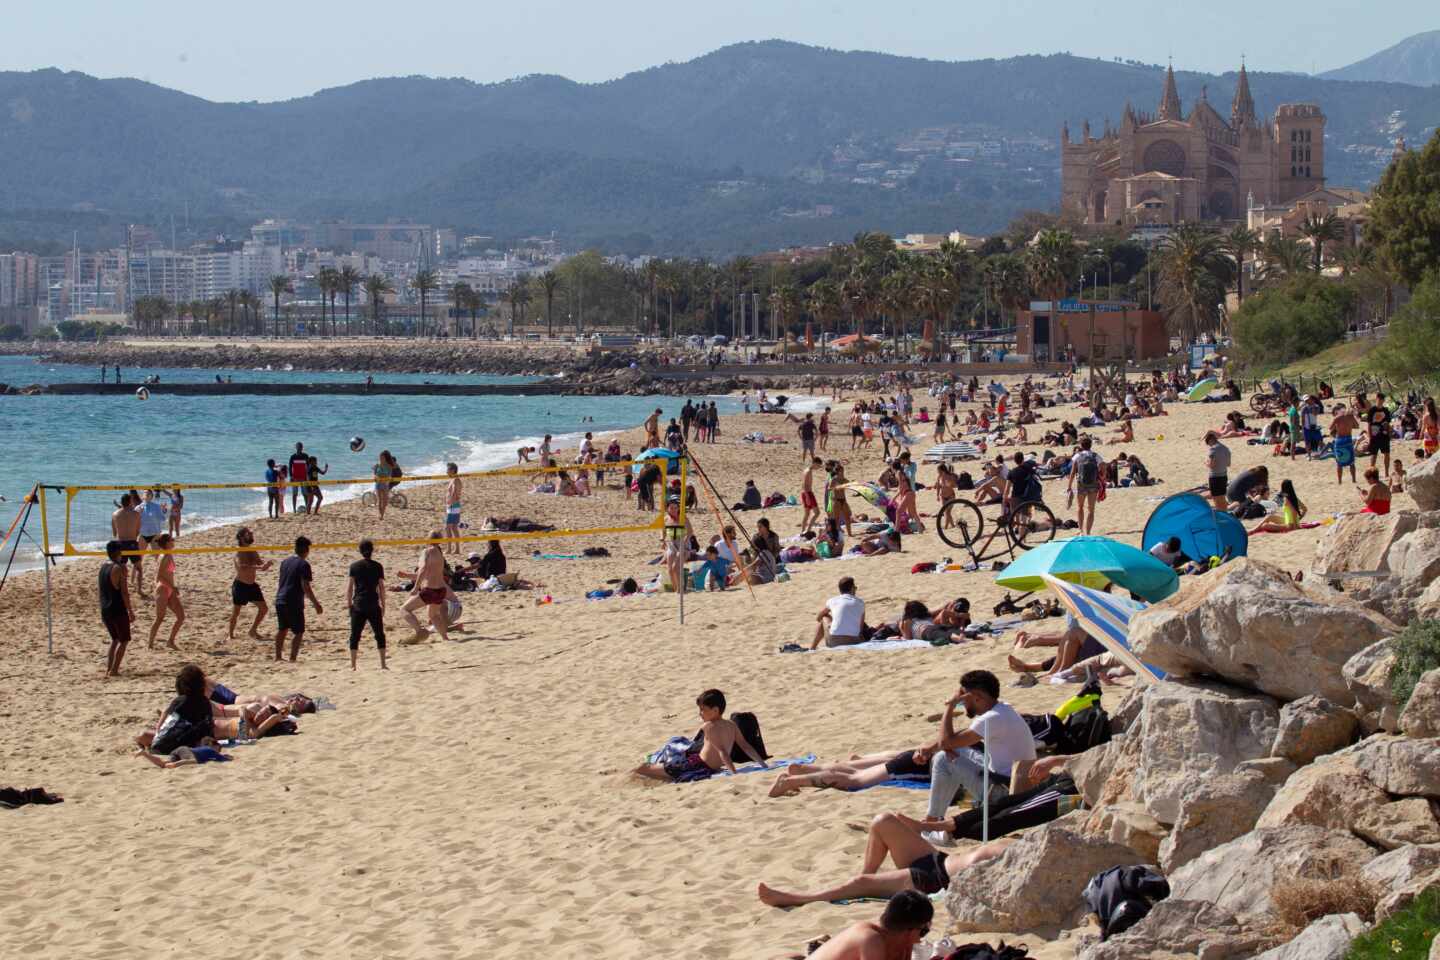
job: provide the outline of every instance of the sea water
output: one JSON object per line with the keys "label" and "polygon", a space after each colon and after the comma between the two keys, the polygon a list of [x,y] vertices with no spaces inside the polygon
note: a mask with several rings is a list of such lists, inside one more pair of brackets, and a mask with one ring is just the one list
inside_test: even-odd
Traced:
{"label": "sea water", "polygon": [[[33,484],[262,483],[267,459],[286,462],[297,441],[331,469],[325,479],[368,478],[379,450],[390,449],[409,476],[443,473],[446,461],[455,461],[464,472],[514,465],[518,446],[537,445],[545,432],[554,435],[557,448],[574,448],[584,431],[604,432],[637,427],[656,407],[677,418],[686,398],[670,396],[351,396],[176,396],[158,393],[143,401],[129,394],[99,396],[0,396],[0,497],[0,537]],[[153,372],[165,382],[213,382],[217,372],[238,381],[288,382],[361,381],[362,374],[271,370],[151,369],[124,368],[124,383],[136,385]],[[0,383],[19,385],[100,380],[97,367],[45,363],[27,357],[0,357]],[[210,515],[200,491],[185,501],[185,529],[265,515],[262,490],[244,504],[232,495]],[[523,383],[544,378],[479,375],[384,374],[376,382]],[[48,497],[52,550],[63,543],[64,495]],[[102,534],[103,503],[92,503],[85,523],[87,544]],[[15,559],[17,570],[36,565],[36,549],[27,537]],[[709,396],[723,414],[740,411],[737,399]],[[360,493],[359,488],[327,490],[327,500]],[[793,426],[778,419],[773,432],[793,436]],[[364,437],[365,450],[352,454],[348,441]],[[12,542],[0,554],[0,571],[9,559]],[[814,409],[810,398],[800,398],[795,409]]]}

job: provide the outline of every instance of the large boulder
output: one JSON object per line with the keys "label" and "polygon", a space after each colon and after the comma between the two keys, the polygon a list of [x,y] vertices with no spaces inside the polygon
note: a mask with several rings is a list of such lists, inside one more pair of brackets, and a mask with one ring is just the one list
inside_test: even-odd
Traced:
{"label": "large boulder", "polygon": [[1398,631],[1396,627],[1382,616],[1321,585],[1294,582],[1282,569],[1243,557],[1201,577],[1194,578],[1176,594],[1134,616],[1129,633],[1137,654],[1146,662],[1178,676],[1211,676],[1288,701],[1313,693],[1341,703],[1350,698],[1340,671],[1349,659],[1365,647]]}
{"label": "large boulder", "polygon": [[1292,825],[1273,828],[1260,828],[1198,856],[1169,877],[1173,898],[1209,901],[1234,914],[1243,924],[1263,924],[1274,919],[1274,906],[1270,895],[1277,882],[1284,879],[1331,877],[1337,863],[1358,870],[1375,857],[1375,850],[1349,832],[1308,825]]}
{"label": "large boulder", "polygon": [[1105,743],[1087,750],[1067,761],[1066,769],[1076,784],[1087,806],[1093,808],[1127,799],[1131,794],[1131,784],[1139,765],[1141,737],[1136,733],[1117,736]]}
{"label": "large boulder", "polygon": [[1440,886],[1440,869],[1419,877],[1381,897],[1376,906],[1375,913],[1376,922],[1383,922],[1397,912],[1406,908],[1419,896],[1432,888]]}
{"label": "large boulder", "polygon": [[1235,771],[1238,763],[1267,756],[1278,728],[1278,704],[1271,698],[1220,684],[1194,681],[1167,681],[1148,685],[1139,722],[1140,757],[1131,792],[1158,821],[1172,825],[1179,821],[1182,798],[1194,793],[1202,782]]}
{"label": "large boulder", "polygon": [[1376,642],[1360,650],[1344,664],[1342,675],[1355,711],[1364,732],[1373,733],[1379,730],[1395,731],[1399,729],[1398,715],[1390,689],[1390,677],[1397,657],[1388,638]]}
{"label": "large boulder", "polygon": [[1348,572],[1389,570],[1388,561],[1391,547],[1396,541],[1416,528],[1417,514],[1413,511],[1396,511],[1383,516],[1368,514],[1351,514],[1340,519],[1317,546],[1314,569],[1317,574],[1335,574]]}
{"label": "large boulder", "polygon": [[1359,721],[1352,711],[1322,697],[1309,695],[1286,704],[1280,709],[1278,733],[1270,751],[1272,757],[1283,757],[1300,766],[1310,763],[1319,756],[1330,753],[1352,743],[1358,731]]}
{"label": "large boulder", "polygon": [[1167,836],[1166,828],[1151,816],[1141,804],[1129,800],[1105,804],[1090,812],[1083,829],[1089,834],[1102,837],[1132,849],[1145,863],[1157,863],[1162,842]]}
{"label": "large boulder", "polygon": [[1440,669],[1427,671],[1422,675],[1414,688],[1410,698],[1399,718],[1399,726],[1406,736],[1419,739],[1440,737]]}
{"label": "large boulder", "polygon": [[1398,890],[1420,879],[1427,877],[1440,869],[1440,844],[1404,846],[1378,856],[1363,868],[1362,877],[1377,887],[1384,894]]}
{"label": "large boulder", "polygon": [[1257,955],[1253,960],[1344,960],[1355,937],[1366,931],[1367,925],[1356,913],[1328,915],[1312,922],[1297,936],[1287,943]]}
{"label": "large boulder", "polygon": [[1083,832],[1083,812],[1077,811],[1028,833],[996,859],[985,861],[953,873],[946,902],[955,926],[962,931],[1054,929],[1073,926],[1085,909],[1080,894],[1093,875],[1111,867],[1145,862],[1128,847]]}
{"label": "large boulder", "polygon": [[1406,490],[1421,510],[1430,511],[1440,509],[1440,453],[1431,456],[1420,464],[1408,470],[1406,478]]}
{"label": "large boulder", "polygon": [[1440,825],[1435,812],[1435,801],[1422,797],[1409,797],[1365,810],[1352,826],[1352,830],[1359,836],[1378,846],[1390,851],[1411,846],[1440,843]]}
{"label": "large boulder", "polygon": [[1352,751],[1325,757],[1302,768],[1281,786],[1258,819],[1257,827],[1272,828],[1290,825],[1308,825],[1337,830],[1350,830],[1359,817],[1370,810],[1386,806],[1391,801],[1387,793],[1360,772]]}
{"label": "large boulder", "polygon": [[1172,896],[1160,902],[1134,927],[1103,942],[1092,943],[1077,953],[1076,960],[1149,960],[1171,956],[1187,958],[1203,957],[1207,960],[1233,960],[1251,957],[1265,941],[1263,937],[1242,927],[1231,913],[1208,902],[1180,899]]}
{"label": "large boulder", "polygon": [[1440,574],[1440,528],[1423,522],[1420,527],[1403,536],[1393,544],[1388,558],[1391,570],[1405,595],[1418,598],[1424,591]]}
{"label": "large boulder", "polygon": [[1376,737],[1362,743],[1354,754],[1357,770],[1386,792],[1399,796],[1440,797],[1440,739],[1415,739]]}
{"label": "large boulder", "polygon": [[1181,798],[1178,817],[1172,830],[1158,848],[1158,864],[1167,876],[1205,851],[1230,841],[1252,829],[1276,792],[1276,786],[1258,772],[1237,772],[1201,780],[1194,791]]}

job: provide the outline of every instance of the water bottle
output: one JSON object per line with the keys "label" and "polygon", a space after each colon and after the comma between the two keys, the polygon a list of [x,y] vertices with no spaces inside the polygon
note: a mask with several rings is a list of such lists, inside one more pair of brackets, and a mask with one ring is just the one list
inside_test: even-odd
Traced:
{"label": "water bottle", "polygon": [[936,947],[935,958],[944,958],[949,956],[957,947],[948,935],[940,940]]}
{"label": "water bottle", "polygon": [[935,956],[934,947],[929,941],[922,940],[916,943],[912,949],[911,960],[931,960]]}

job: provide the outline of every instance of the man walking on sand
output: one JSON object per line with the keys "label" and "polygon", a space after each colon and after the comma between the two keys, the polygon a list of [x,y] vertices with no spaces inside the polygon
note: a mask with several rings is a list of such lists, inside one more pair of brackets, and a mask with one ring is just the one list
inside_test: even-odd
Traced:
{"label": "man walking on sand", "polygon": [[458,556],[461,552],[460,538],[462,482],[458,475],[458,465],[450,461],[445,469],[449,478],[446,490],[446,509],[444,535],[452,541],[446,546],[446,551]]}
{"label": "man walking on sand", "polygon": [[1359,426],[1359,421],[1353,412],[1342,405],[1332,421],[1331,429],[1338,484],[1343,484],[1345,467],[1349,467],[1351,483],[1356,483],[1355,452],[1353,433]]}
{"label": "man walking on sand", "polygon": [[313,574],[308,559],[311,543],[308,538],[302,536],[295,538],[294,555],[283,561],[280,567],[278,587],[275,596],[275,609],[278,627],[275,639],[275,662],[281,661],[287,634],[293,634],[289,657],[290,662],[296,662],[306,628],[304,606],[306,598],[312,604],[317,615],[323,614],[323,607],[315,596],[312,588]]}
{"label": "man walking on sand", "polygon": [[661,446],[661,440],[658,423],[662,410],[658,407],[643,423],[646,433],[645,445],[647,449]]}
{"label": "man walking on sand", "polygon": [[813,413],[806,413],[804,418],[798,425],[797,432],[801,442],[802,454],[802,461],[807,457],[813,458],[816,452],[816,442],[818,430]]}
{"label": "man walking on sand", "polygon": [[804,512],[802,518],[802,532],[809,532],[819,520],[821,515],[816,496],[813,490],[813,482],[815,471],[822,466],[823,462],[818,456],[814,456],[802,475],[801,501]]}
{"label": "man walking on sand", "polygon": [[1231,464],[1231,454],[1228,448],[1220,441],[1218,432],[1212,430],[1206,433],[1204,440],[1207,447],[1207,458],[1208,490],[1214,509],[1225,510],[1227,506],[1228,471]]}
{"label": "man walking on sand", "polygon": [[[429,635],[413,612],[426,606],[429,622],[442,641],[449,641],[446,629],[445,605],[447,590],[445,575],[445,563],[441,549],[436,543],[429,543],[422,550],[417,564],[416,577],[410,597],[402,607],[404,618],[414,631],[414,642],[426,641]],[[429,539],[439,541],[442,537],[442,531],[435,530],[430,532]]]}
{"label": "man walking on sand", "polygon": [[1088,435],[1080,439],[1080,450],[1072,457],[1071,470],[1069,476],[1069,490],[1075,497],[1079,534],[1089,536],[1093,527],[1095,510],[1102,483],[1101,473],[1102,463],[1100,456],[1091,449],[1092,441]]}

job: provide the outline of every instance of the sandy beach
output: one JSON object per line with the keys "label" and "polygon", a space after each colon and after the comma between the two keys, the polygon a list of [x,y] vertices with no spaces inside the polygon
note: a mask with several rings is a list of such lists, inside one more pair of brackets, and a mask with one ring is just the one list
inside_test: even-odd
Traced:
{"label": "sandy beach", "polygon": [[[1047,712],[1075,692],[1072,686],[1016,687],[1006,661],[1014,634],[926,650],[777,653],[784,642],[810,642],[817,612],[844,575],[855,577],[871,624],[895,618],[906,599],[937,603],[965,595],[983,619],[1005,592],[987,571],[911,575],[913,563],[959,557],[931,532],[906,538],[903,554],[795,565],[790,582],[687,596],[683,627],[672,595],[588,601],[582,595],[616,577],[652,577],[659,534],[523,541],[507,549],[513,569],[543,589],[464,596],[467,626],[447,643],[404,644],[398,601],[390,607],[391,669],[382,674],[367,634],[356,673],[349,670],[344,594],[349,552],[315,552],[316,592],[324,607],[296,664],[270,662],[272,644],[227,639],[231,558],[225,554],[181,557],[178,577],[188,616],[177,653],[144,645],[154,608],[143,604],[121,679],[102,680],[106,639],[96,611],[96,560],[62,564],[55,572],[55,656],[46,656],[42,575],[22,574],[0,592],[0,785],[41,786],[65,796],[65,804],[2,812],[9,868],[0,883],[0,941],[14,957],[128,957],[198,951],[277,957],[525,957],[578,949],[590,957],[770,958],[803,951],[806,940],[879,913],[880,903],[774,910],[756,900],[757,881],[795,888],[842,880],[857,871],[870,817],[891,810],[921,815],[924,792],[881,788],[850,794],[829,790],[770,800],[771,771],[680,786],[636,783],[628,771],[672,735],[695,733],[697,693],[719,686],[734,710],[755,711],[775,758],[813,753],[824,759],[915,745],[934,736],[936,716],[965,669],[988,668],[1002,678],[1002,697],[1023,712]],[[234,763],[161,771],[134,757],[131,739],[170,700],[175,669],[190,660],[240,693],[302,691],[337,705],[300,721],[301,734],[234,748]],[[1157,501],[1205,481],[1203,434],[1239,404],[1171,404],[1169,416],[1136,421],[1134,444],[1104,443],[1101,453],[1137,452],[1161,486],[1111,489],[1093,531],[1136,544]],[[801,462],[793,425],[778,416],[724,417],[720,442],[694,449],[728,502],[753,478],[761,490],[798,494]],[[410,486],[410,509],[391,512],[382,526],[357,502],[327,504],[321,516],[258,522],[267,538],[421,537],[440,520],[442,488]],[[467,520],[514,514],[571,527],[635,522],[634,506],[613,488],[588,501],[520,494],[514,484],[466,495]],[[1361,505],[1349,478],[1337,486],[1333,461],[1272,459],[1270,448],[1232,440],[1233,470],[1269,463],[1273,486],[1290,477],[1315,521]],[[1293,571],[1308,569],[1325,527],[1252,538],[1250,554]],[[879,444],[850,453],[842,404],[827,455],[845,461],[850,479],[875,479],[881,468]],[[1070,957],[1073,943],[1039,930],[1018,936],[1042,960]],[[782,539],[799,531],[799,507],[750,513],[770,517]],[[530,560],[530,549],[565,554],[604,545],[608,559]],[[1032,436],[1080,413],[1069,406],[1043,409]],[[234,533],[224,528],[181,538],[184,546],[232,543]],[[703,499],[691,519],[703,542],[719,530]],[[413,549],[377,553],[389,573],[413,565]],[[789,445],[754,446],[738,440],[753,429],[786,436]],[[1046,501],[1066,518],[1063,480],[1047,482]],[[623,448],[639,450],[641,433],[628,432]],[[1395,443],[1408,466],[1415,443]],[[936,504],[928,489],[918,499],[927,514]],[[260,579],[273,599],[274,571]]]}

